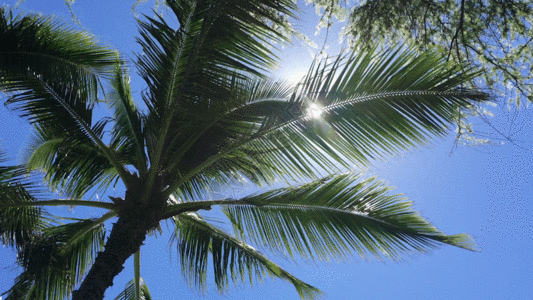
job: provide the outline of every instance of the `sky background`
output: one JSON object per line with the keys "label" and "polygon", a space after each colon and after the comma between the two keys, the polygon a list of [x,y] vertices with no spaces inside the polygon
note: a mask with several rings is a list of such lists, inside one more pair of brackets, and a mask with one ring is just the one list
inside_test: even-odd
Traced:
{"label": "sky background", "polygon": [[[414,208],[446,234],[469,233],[476,240],[479,252],[472,252],[448,246],[400,263],[390,261],[383,263],[375,261],[363,262],[357,257],[345,262],[293,262],[274,255],[267,255],[298,278],[323,290],[327,299],[530,299],[533,294],[533,260],[530,250],[533,245],[533,199],[531,186],[533,182],[533,111],[525,106],[518,110],[508,107],[502,97],[497,107],[490,108],[495,115],[488,120],[500,132],[513,139],[514,143],[504,139],[480,119],[472,119],[476,130],[491,134],[493,145],[476,147],[454,146],[455,132],[451,131],[445,139],[435,140],[430,147],[415,150],[384,162],[377,162],[367,170],[367,174],[374,175],[396,187],[395,192],[404,194],[414,201]],[[141,250],[141,274],[148,285],[153,299],[297,299],[298,295],[293,287],[281,280],[267,280],[262,284],[232,286],[225,294],[218,294],[212,280],[205,295],[189,288],[181,276],[175,249],[168,246],[169,234],[148,238]],[[128,57],[133,58],[132,52],[140,50],[134,39],[137,33],[136,25],[131,8],[134,0],[101,1],[95,0],[77,0],[72,6],[84,29],[96,35],[101,42],[115,48]],[[29,136],[29,125],[4,106],[0,106],[0,143],[15,159]],[[312,60],[309,49],[296,40],[293,46],[280,49],[281,67],[274,74],[279,77],[296,78],[306,71]],[[27,0],[16,9],[15,13],[40,12],[46,15],[54,14],[71,24],[70,13],[62,0]],[[15,267],[16,253],[9,248],[0,247],[0,293],[9,289],[19,271]],[[313,8],[300,6],[305,9],[295,27],[310,36],[320,48],[324,42],[325,29],[318,36],[314,34],[318,19]],[[133,257],[126,262],[124,271],[115,278],[114,285],[107,290],[105,300],[114,299],[133,276]],[[337,32],[341,24],[330,31],[326,52],[332,56],[340,49]],[[64,215],[76,216],[90,214],[94,217],[101,215],[100,211],[76,208],[71,212],[63,208],[59,211]],[[133,97],[138,96],[143,84],[131,69]],[[149,1],[137,7],[137,12],[151,16],[155,1]],[[228,191],[228,195],[239,196],[252,191]],[[4,5],[14,7],[17,1],[3,1]],[[218,217],[216,210],[211,216]]]}

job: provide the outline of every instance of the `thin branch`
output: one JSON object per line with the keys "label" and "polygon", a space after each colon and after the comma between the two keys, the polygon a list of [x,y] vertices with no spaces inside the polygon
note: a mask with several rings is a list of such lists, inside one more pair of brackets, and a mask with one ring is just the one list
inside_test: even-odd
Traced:
{"label": "thin branch", "polygon": [[455,41],[458,60],[460,60],[460,56],[458,48],[458,41],[459,33],[463,31],[464,13],[465,13],[464,4],[464,0],[461,0],[460,15],[459,23],[455,33],[451,41],[448,53],[447,61],[449,60],[451,55],[454,43]]}

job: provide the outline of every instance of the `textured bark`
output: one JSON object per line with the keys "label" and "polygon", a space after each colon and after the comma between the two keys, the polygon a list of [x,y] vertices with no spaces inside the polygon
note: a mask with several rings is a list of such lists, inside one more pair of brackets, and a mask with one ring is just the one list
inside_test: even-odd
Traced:
{"label": "textured bark", "polygon": [[135,189],[126,191],[126,200],[113,199],[115,203],[122,206],[118,221],[114,225],[103,252],[99,252],[92,267],[78,290],[73,292],[72,297],[73,300],[102,300],[107,288],[113,285],[113,278],[123,270],[125,261],[132,255],[139,250],[145,239],[147,231],[156,227],[161,219],[164,206],[164,202],[158,197],[150,198],[144,205],[134,200],[140,199],[142,185],[137,185]]}
{"label": "textured bark", "polygon": [[79,289],[73,292],[73,300],[89,300],[103,299],[106,289],[113,285],[113,278],[123,270],[123,266],[126,260],[139,249],[145,239],[147,230],[151,228],[141,222],[136,222],[126,217],[120,217],[118,221],[114,225],[111,233],[103,252],[99,252],[94,263]]}

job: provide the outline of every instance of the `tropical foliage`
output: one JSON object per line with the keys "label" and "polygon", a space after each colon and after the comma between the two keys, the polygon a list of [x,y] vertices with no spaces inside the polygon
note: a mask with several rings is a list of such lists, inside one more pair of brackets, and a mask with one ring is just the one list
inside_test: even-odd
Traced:
{"label": "tropical foliage", "polygon": [[[285,25],[284,16],[293,15],[296,8],[291,0],[167,1],[176,19],[149,18],[139,21],[141,53],[137,55],[136,68],[147,85],[139,99],[133,99],[126,62],[117,52],[97,44],[95,38],[48,17],[20,15],[2,9],[0,16],[0,89],[9,95],[5,103],[33,124],[34,130],[22,166],[0,168],[0,235],[2,243],[17,248],[21,272],[5,299],[101,299],[128,257],[138,252],[147,235],[157,229],[163,220],[170,220],[183,274],[193,286],[205,287],[207,268],[212,265],[217,287],[223,292],[230,282],[258,281],[267,276],[284,279],[294,286],[303,299],[319,298],[321,291],[288,273],[248,243],[254,244],[295,257],[323,260],[353,257],[397,260],[445,244],[473,250],[469,235],[445,235],[413,211],[409,202],[378,180],[361,177],[353,166],[365,166],[377,158],[388,158],[404,150],[412,149],[446,133],[443,128],[461,109],[474,102],[487,100],[487,94],[460,87],[478,74],[447,62],[441,53],[432,50],[418,56],[412,47],[372,48],[362,53],[344,53],[329,61],[317,61],[298,85],[268,78],[268,70],[277,62],[271,43],[284,43],[287,39],[274,28]],[[240,181],[257,186],[271,186],[284,180],[292,185],[235,199],[213,199],[211,195]],[[42,206],[89,206],[106,210],[99,218],[67,219],[47,213]],[[230,233],[204,219],[199,212],[219,205],[235,230]],[[150,297],[137,269],[135,277],[118,299]],[[96,189],[103,191],[121,180],[126,194],[105,201],[86,198]],[[39,191],[26,174],[40,170],[48,187],[62,195],[56,199]],[[115,219],[110,234],[104,232],[104,221]],[[109,116],[102,116],[95,110],[107,103]]]}

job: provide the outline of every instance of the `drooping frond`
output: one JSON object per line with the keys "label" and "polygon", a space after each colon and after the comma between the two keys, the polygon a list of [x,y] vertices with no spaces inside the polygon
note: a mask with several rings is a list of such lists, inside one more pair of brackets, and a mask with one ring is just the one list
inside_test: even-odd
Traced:
{"label": "drooping frond", "polygon": [[[101,120],[93,124],[92,111],[97,99],[99,80],[111,75],[115,64],[115,52],[104,47],[98,46],[95,39],[83,32],[76,31],[61,23],[49,18],[30,15],[14,17],[2,8],[0,14],[0,89],[10,95],[5,103],[19,112],[22,116],[27,118],[56,143],[58,138],[65,141],[64,146],[68,144],[79,145],[93,149],[91,154],[95,154],[100,160],[104,158],[127,183],[127,172],[114,152],[102,142],[102,132],[107,120]],[[92,187],[81,185],[94,180],[94,176],[80,182],[80,186],[75,188],[69,186],[64,190],[65,194],[77,196]],[[55,153],[57,161],[63,159],[62,153]],[[59,181],[68,179],[63,177],[51,184],[56,186]],[[48,175],[57,177],[63,175]]]}
{"label": "drooping frond", "polygon": [[15,280],[13,287],[7,293],[6,300],[23,300],[37,299],[62,300],[69,296],[73,288],[82,278],[92,263],[97,252],[102,250],[104,242],[104,231],[103,224],[97,223],[93,220],[89,219],[58,226],[49,226],[34,234],[28,243],[18,254],[18,262],[24,270]]}
{"label": "drooping frond", "polygon": [[50,17],[41,17],[37,15],[13,16],[12,12],[0,7],[0,88],[6,93],[20,93],[10,98],[8,102],[15,103],[25,116],[36,122],[49,121],[60,122],[67,130],[80,125],[66,125],[70,122],[79,124],[80,120],[74,121],[72,114],[76,113],[80,119],[91,125],[91,110],[97,98],[98,79],[111,74],[111,67],[115,64],[114,57],[114,52],[98,45],[93,37],[84,32],[76,31]]}
{"label": "drooping frond", "polygon": [[[15,208],[0,208],[0,243],[5,245],[19,248],[25,245],[30,239],[33,233],[39,230],[45,224],[41,218],[41,209],[37,207],[19,207]],[[35,200],[34,196],[30,192],[32,188],[32,184],[24,179],[25,171],[23,167],[19,166],[0,166],[0,205],[6,205],[27,202],[31,202]],[[4,152],[0,151],[0,164],[6,161]]]}
{"label": "drooping frond", "polygon": [[345,260],[350,254],[358,254],[364,259],[374,257],[380,260],[386,258],[398,260],[418,252],[425,252],[442,244],[447,244],[471,250],[473,246],[471,238],[466,234],[452,235],[445,235],[424,219],[411,208],[411,204],[399,195],[389,195],[390,188],[372,178],[362,180],[351,173],[324,179],[300,186],[277,189],[246,197],[240,200],[248,204],[222,206],[225,212],[243,238],[248,238],[254,242],[293,257],[296,254],[305,258],[324,260],[335,259]]}
{"label": "drooping frond", "polygon": [[[53,127],[44,127],[34,126],[32,137],[28,144],[25,162],[29,171],[37,170],[44,172],[44,178],[49,185],[55,189],[60,189],[63,195],[74,197],[81,197],[92,188],[99,184],[102,187],[107,187],[118,175],[118,173],[111,163],[95,144],[85,140],[85,143],[75,138],[71,138],[68,133],[58,130]],[[105,121],[97,123],[93,127],[93,131],[101,136]],[[125,157],[123,163],[127,162],[129,158]]]}
{"label": "drooping frond", "polygon": [[[132,279],[132,280],[128,282],[125,288],[115,299],[116,300],[136,300],[136,296],[134,279]],[[149,291],[148,287],[144,281],[142,277],[140,279],[140,300],[151,300],[152,298]]]}
{"label": "drooping frond", "polygon": [[176,225],[175,239],[182,268],[182,273],[189,283],[204,289],[208,265],[208,259],[211,255],[215,281],[220,292],[228,287],[229,276],[234,283],[243,282],[248,279],[251,285],[255,279],[261,282],[266,275],[283,279],[293,284],[302,299],[315,299],[320,297],[321,293],[318,289],[299,280],[268,259],[251,246],[210,224],[194,213],[186,213],[173,218]]}

